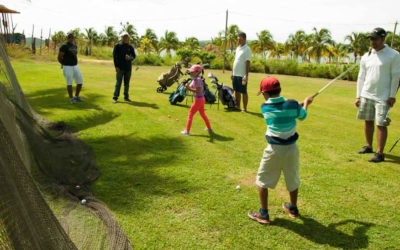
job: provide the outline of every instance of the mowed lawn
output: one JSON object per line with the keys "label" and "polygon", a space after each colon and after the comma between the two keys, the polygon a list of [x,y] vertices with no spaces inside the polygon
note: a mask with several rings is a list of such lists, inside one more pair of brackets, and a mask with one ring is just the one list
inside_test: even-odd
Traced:
{"label": "mowed lawn", "polygon": [[[386,156],[386,162],[378,164],[367,163],[371,155],[357,155],[357,151],[364,143],[362,122],[356,120],[356,109],[353,104],[356,90],[354,82],[339,81],[318,97],[310,107],[308,118],[298,124],[301,163],[300,172],[302,183],[299,194],[299,207],[302,218],[291,219],[281,209],[282,202],[289,201],[282,175],[278,187],[270,192],[270,207],[271,225],[263,226],[250,220],[246,212],[259,208],[258,196],[254,182],[261,156],[267,144],[264,136],[266,128],[264,120],[260,114],[260,105],[263,101],[262,96],[255,96],[263,74],[250,74],[249,93],[249,113],[230,112],[221,107],[207,105],[206,112],[216,133],[214,141],[210,142],[205,126],[199,115],[195,117],[190,138],[179,134],[185,127],[188,108],[185,101],[180,106],[171,106],[168,101],[168,94],[175,89],[175,84],[163,94],[156,93],[157,79],[161,73],[167,71],[170,67],[141,67],[133,73],[130,92],[133,103],[111,104],[115,74],[111,64],[87,63],[80,64],[85,80],[82,96],[86,101],[75,105],[69,103],[60,66],[55,63],[12,61],[23,90],[34,109],[51,121],[63,121],[94,149],[101,176],[93,185],[94,194],[110,208],[136,249],[269,249],[316,249],[343,248],[398,249],[400,245],[400,145]],[[285,97],[300,100],[320,89],[328,80],[279,75]],[[392,119],[386,152],[400,135],[400,103],[389,113]],[[230,72],[208,70],[230,85]],[[241,185],[241,190],[236,190],[236,185]]]}

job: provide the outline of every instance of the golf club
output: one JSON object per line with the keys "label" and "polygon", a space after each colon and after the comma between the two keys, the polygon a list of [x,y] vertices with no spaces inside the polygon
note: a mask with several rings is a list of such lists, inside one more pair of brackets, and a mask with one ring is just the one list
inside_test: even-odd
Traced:
{"label": "golf club", "polygon": [[390,153],[400,140],[400,138],[398,138],[396,142],[394,144],[389,151],[389,153]]}
{"label": "golf club", "polygon": [[341,73],[341,74],[332,80],[328,83],[322,88],[311,97],[314,98],[324,91],[326,89],[337,80],[342,78],[344,75],[357,66],[357,64],[355,64],[349,68],[345,71]]}

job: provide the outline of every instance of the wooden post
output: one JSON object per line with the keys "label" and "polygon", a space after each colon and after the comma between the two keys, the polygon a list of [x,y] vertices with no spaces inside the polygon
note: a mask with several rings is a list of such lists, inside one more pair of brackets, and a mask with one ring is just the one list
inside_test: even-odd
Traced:
{"label": "wooden post", "polygon": [[42,53],[42,43],[43,39],[42,41],[43,37],[42,34],[42,30],[41,28],[41,32],[40,43],[40,56]]}
{"label": "wooden post", "polygon": [[51,27],[49,30],[48,45],[48,54],[50,54],[50,49],[51,35]]}
{"label": "wooden post", "polygon": [[393,46],[394,38],[396,34],[396,30],[398,22],[396,21],[394,28],[394,31],[392,37],[391,44],[391,48]]}
{"label": "wooden post", "polygon": [[36,42],[34,38],[34,25],[33,23],[32,36],[32,42],[31,40],[32,44],[31,42],[32,53],[35,54],[36,52],[36,46],[35,42]]}
{"label": "wooden post", "polygon": [[225,31],[224,46],[224,51],[223,55],[224,59],[223,68],[223,73],[225,73],[226,61],[226,52],[227,38],[227,34],[228,18],[228,10],[226,10],[226,22]]}

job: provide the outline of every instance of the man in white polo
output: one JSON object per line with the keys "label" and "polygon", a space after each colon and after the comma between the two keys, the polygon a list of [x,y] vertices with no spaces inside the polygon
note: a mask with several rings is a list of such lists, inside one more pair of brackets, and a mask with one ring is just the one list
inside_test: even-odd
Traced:
{"label": "man in white polo", "polygon": [[358,108],[358,113],[357,118],[361,120],[365,120],[365,126],[364,131],[367,145],[362,148],[358,153],[362,154],[374,152],[372,147],[374,128],[374,120],[377,128],[377,149],[375,155],[368,161],[373,162],[380,162],[384,161],[384,155],[383,153],[387,137],[387,123],[385,123],[389,108],[393,107],[399,83],[400,75],[400,54],[385,44],[386,32],[383,28],[375,28],[368,37],[370,41],[371,48],[369,52],[364,55],[361,60],[357,84],[357,96],[355,104]]}
{"label": "man in white polo", "polygon": [[[70,32],[67,37],[67,42],[61,46],[58,55],[58,60],[61,65],[62,63],[63,73],[67,83],[67,90],[70,100],[71,104],[75,104],[77,102],[81,102],[82,100],[79,95],[82,88],[83,80],[82,74],[80,69],[78,65],[77,52],[78,52],[77,47],[74,43],[74,35]],[[77,85],[76,88],[75,96],[73,96],[73,87],[72,89],[73,79]]]}
{"label": "man in white polo", "polygon": [[242,31],[238,36],[238,46],[236,50],[235,58],[233,66],[232,77],[231,75],[233,88],[235,92],[235,96],[237,103],[237,107],[240,111],[241,96],[243,96],[243,108],[242,112],[247,113],[248,96],[247,92],[248,76],[250,68],[250,62],[252,53],[250,49],[246,43],[246,34]]}

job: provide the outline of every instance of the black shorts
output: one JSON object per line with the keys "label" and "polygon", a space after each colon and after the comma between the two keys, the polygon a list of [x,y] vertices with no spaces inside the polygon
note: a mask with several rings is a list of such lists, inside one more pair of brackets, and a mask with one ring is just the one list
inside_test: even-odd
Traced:
{"label": "black shorts", "polygon": [[234,76],[232,81],[233,89],[238,92],[243,94],[247,94],[247,84],[245,85],[242,84],[242,81],[243,77],[235,76]]}

